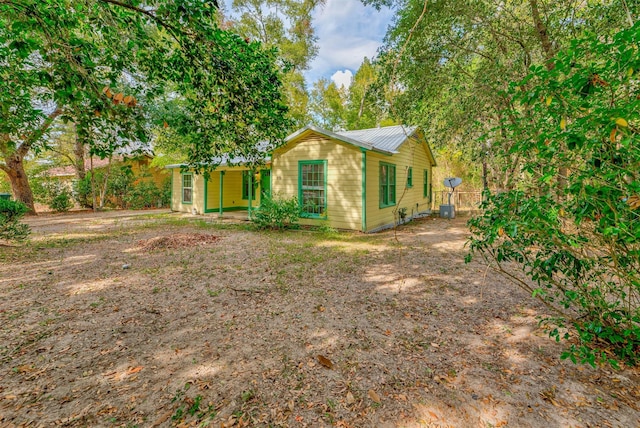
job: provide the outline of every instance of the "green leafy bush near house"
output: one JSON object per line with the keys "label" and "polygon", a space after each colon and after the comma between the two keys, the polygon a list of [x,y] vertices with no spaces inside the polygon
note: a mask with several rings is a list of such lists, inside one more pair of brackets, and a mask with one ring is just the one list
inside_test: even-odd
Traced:
{"label": "green leafy bush near house", "polygon": [[162,190],[157,187],[153,182],[141,182],[131,186],[128,191],[124,196],[124,203],[127,209],[135,209],[154,208],[162,204]]}
{"label": "green leafy bush near house", "polygon": [[37,202],[48,205],[50,209],[56,212],[65,212],[73,208],[74,204],[72,192],[70,188],[66,184],[42,174],[39,174],[30,179],[30,183],[34,198]]}
{"label": "green leafy bush near house", "polygon": [[0,199],[0,239],[11,241],[22,241],[26,240],[30,232],[29,226],[20,222],[20,219],[26,214],[28,210],[27,206],[19,202],[4,199]]}
{"label": "green leafy bush near house", "polygon": [[[160,188],[153,181],[140,181],[136,183],[136,178],[129,166],[114,168],[106,177],[103,171],[96,172],[94,182],[96,196],[99,200],[101,193],[105,196],[104,206],[127,209],[143,209],[169,206],[171,198],[171,181],[167,178]],[[87,172],[85,179],[74,182],[74,198],[83,206],[92,207],[91,172]],[[105,177],[107,179],[105,192]]]}
{"label": "green leafy bush near house", "polygon": [[51,209],[57,212],[65,212],[72,208],[74,204],[73,205],[72,197],[71,193],[67,187],[56,183],[58,185],[51,189],[49,198],[47,202]]}
{"label": "green leafy bush near house", "polygon": [[297,228],[301,212],[297,197],[289,198],[278,198],[264,197],[261,201],[261,205],[253,213],[251,220],[258,229],[276,229],[281,230],[287,228]]}

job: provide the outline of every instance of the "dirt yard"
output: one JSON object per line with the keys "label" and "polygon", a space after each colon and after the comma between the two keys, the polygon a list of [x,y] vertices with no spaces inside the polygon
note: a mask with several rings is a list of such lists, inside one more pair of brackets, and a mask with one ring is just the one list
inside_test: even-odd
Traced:
{"label": "dirt yard", "polygon": [[34,232],[30,244],[0,247],[0,426],[145,427],[163,426],[410,427],[640,427],[640,370],[593,368],[558,360],[562,348],[537,327],[544,310],[528,296],[477,262],[464,265],[465,220],[425,219],[402,228],[395,239],[393,231],[373,235],[303,231],[279,233],[250,231],[247,225],[213,224],[215,218],[190,218],[172,213],[125,213],[52,215],[29,219]]}

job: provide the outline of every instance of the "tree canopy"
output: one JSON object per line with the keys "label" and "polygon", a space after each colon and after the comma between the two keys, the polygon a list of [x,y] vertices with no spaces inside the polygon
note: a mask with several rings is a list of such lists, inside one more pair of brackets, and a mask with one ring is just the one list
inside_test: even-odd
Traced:
{"label": "tree canopy", "polygon": [[610,35],[629,24],[629,18],[638,12],[626,7],[627,2],[591,0],[577,4],[568,0],[552,2],[533,0],[522,2],[497,2],[485,0],[362,0],[375,7],[392,6],[396,9],[396,16],[386,35],[384,44],[375,62],[382,68],[378,78],[392,90],[392,114],[396,120],[420,125],[429,130],[434,148],[453,147],[463,152],[468,160],[485,158],[489,166],[490,186],[503,188],[512,186],[513,173],[520,160],[515,156],[507,159],[495,157],[493,148],[511,144],[498,133],[493,133],[488,141],[488,130],[494,129],[510,119],[505,113],[512,102],[507,90],[510,82],[521,80],[533,65],[550,66],[555,53],[568,46],[574,38],[587,33]]}
{"label": "tree canopy", "polygon": [[181,101],[171,117],[156,117],[156,123],[173,130],[181,142],[190,164],[200,168],[219,159],[221,155],[239,156],[257,162],[263,158],[258,142],[267,142],[272,148],[281,143],[288,129],[287,108],[282,95],[282,70],[274,50],[219,27],[218,1],[196,0],[186,3],[180,0],[17,0],[0,2],[0,115],[0,152],[4,159],[0,167],[9,176],[15,195],[33,209],[32,199],[21,162],[28,153],[47,143],[42,137],[54,120],[59,117],[81,124],[80,128],[92,134],[92,152],[104,155],[131,141],[148,139],[150,132],[150,107],[158,95]]}

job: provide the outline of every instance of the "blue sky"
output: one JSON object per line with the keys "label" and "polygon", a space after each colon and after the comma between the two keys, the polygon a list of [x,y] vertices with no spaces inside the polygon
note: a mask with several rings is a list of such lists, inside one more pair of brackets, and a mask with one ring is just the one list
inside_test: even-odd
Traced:
{"label": "blue sky", "polygon": [[[381,44],[393,15],[391,10],[384,8],[380,11],[370,7],[366,7],[358,0],[326,0],[326,4],[314,11],[312,23],[318,37],[319,54],[313,61],[309,70],[304,73],[309,86],[320,78],[332,79],[338,84],[348,84],[352,75],[359,67],[365,56],[372,58]],[[225,0],[226,9],[233,15],[231,8],[232,0]]]}

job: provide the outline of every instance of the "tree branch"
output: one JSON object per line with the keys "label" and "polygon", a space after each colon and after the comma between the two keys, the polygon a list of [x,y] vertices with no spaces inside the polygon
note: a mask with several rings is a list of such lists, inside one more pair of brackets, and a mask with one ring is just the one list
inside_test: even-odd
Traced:
{"label": "tree branch", "polygon": [[176,35],[182,32],[177,28],[161,19],[154,14],[150,11],[131,5],[125,3],[117,0],[98,0],[98,1],[127,9],[144,15],[148,17],[162,27],[169,30],[173,37],[177,40]]}
{"label": "tree branch", "polygon": [[50,114],[47,117],[43,123],[40,128],[30,133],[27,138],[24,139],[23,143],[19,145],[16,151],[16,155],[20,157],[20,158],[24,158],[31,148],[34,143],[44,134],[51,125],[56,118],[64,111],[59,107]]}

